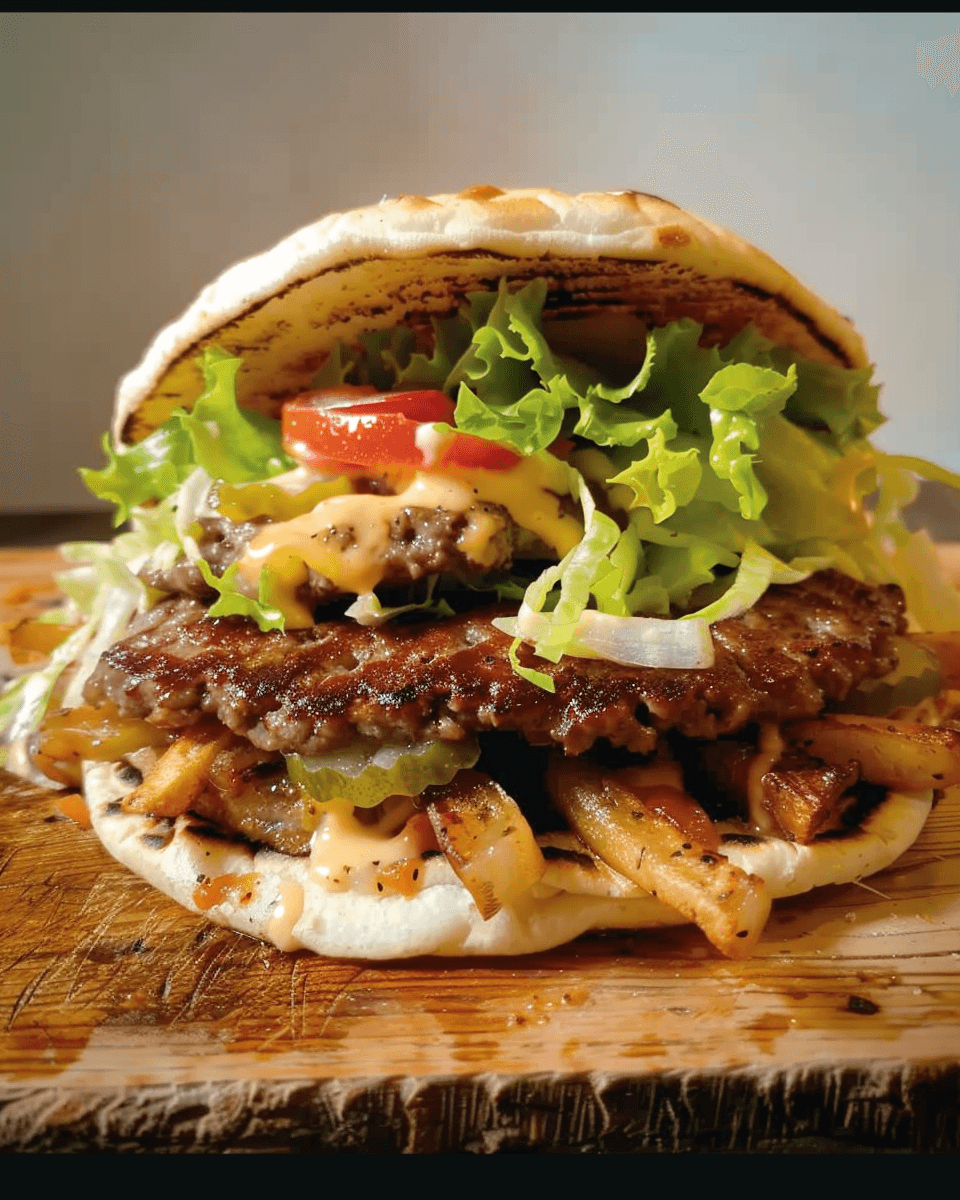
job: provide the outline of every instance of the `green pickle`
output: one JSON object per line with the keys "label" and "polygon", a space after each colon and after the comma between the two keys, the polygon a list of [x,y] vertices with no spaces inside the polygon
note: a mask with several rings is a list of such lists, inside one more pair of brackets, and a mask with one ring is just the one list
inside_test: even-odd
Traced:
{"label": "green pickle", "polygon": [[222,515],[235,522],[243,522],[259,516],[265,516],[276,522],[292,520],[311,511],[322,501],[330,497],[351,492],[351,483],[342,476],[332,480],[315,482],[302,492],[292,495],[276,484],[268,482],[234,485],[221,484],[219,488],[219,510]]}
{"label": "green pickle", "polygon": [[[479,747],[475,741],[425,743],[411,746],[382,745],[371,739],[362,739],[343,750],[317,756],[287,755],[286,759],[290,777],[310,799],[322,805],[338,802],[360,807],[373,807],[392,795],[417,796],[428,786],[450,782],[461,769],[472,767],[479,758]],[[315,825],[323,809],[311,806],[305,821]]]}
{"label": "green pickle", "polygon": [[912,707],[939,692],[941,685],[941,673],[938,659],[932,652],[903,638],[895,638],[899,659],[898,666],[889,674],[878,679],[866,679],[850,692],[845,702],[835,706],[835,710],[866,716],[883,716],[898,709]]}

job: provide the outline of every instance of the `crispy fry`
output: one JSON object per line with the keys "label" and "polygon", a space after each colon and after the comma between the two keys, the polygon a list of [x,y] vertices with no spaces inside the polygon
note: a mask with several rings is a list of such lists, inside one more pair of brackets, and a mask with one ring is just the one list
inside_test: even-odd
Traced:
{"label": "crispy fry", "polygon": [[86,706],[50,713],[32,740],[30,751],[33,764],[49,778],[71,787],[80,787],[82,778],[83,761],[112,761],[130,756],[145,748],[158,748],[168,745],[169,736],[160,728],[142,719],[120,717],[116,706],[107,704],[97,708]]}
{"label": "crispy fry", "polygon": [[609,865],[697,924],[716,947],[729,957],[746,957],[760,935],[770,910],[771,898],[765,882],[730,864],[722,854],[693,841],[670,820],[644,805],[638,794],[616,780],[615,775],[575,760],[555,760],[547,774],[547,788],[577,834]]}
{"label": "crispy fry", "polygon": [[8,626],[0,626],[0,644],[7,642],[14,662],[21,663],[29,661],[32,655],[48,655],[68,637],[75,630],[76,626],[41,621],[34,619],[25,619]]}
{"label": "crispy fry", "polygon": [[488,776],[474,770],[461,770],[450,783],[427,789],[427,811],[440,847],[463,884],[470,892],[484,920],[488,920],[506,903],[533,885],[544,872],[546,864],[529,824],[514,800]]}
{"label": "crispy fry", "polygon": [[859,779],[859,770],[856,762],[820,766],[808,761],[785,759],[777,763],[761,777],[762,804],[787,839],[805,844],[810,843],[818,833],[839,826],[839,818],[849,800],[844,800],[844,795]]}
{"label": "crispy fry", "polygon": [[190,729],[168,748],[142,783],[124,798],[123,805],[127,811],[156,816],[175,817],[185,812],[204,788],[211,767],[217,755],[230,743],[234,735],[218,723],[212,722],[198,725]]}
{"label": "crispy fry", "polygon": [[960,782],[960,733],[944,727],[934,727],[883,718],[874,718],[845,714],[828,714],[817,719],[794,722],[784,728],[786,740],[828,763],[843,764],[853,760],[859,763],[862,778],[872,783],[903,791],[918,791],[949,786]]}

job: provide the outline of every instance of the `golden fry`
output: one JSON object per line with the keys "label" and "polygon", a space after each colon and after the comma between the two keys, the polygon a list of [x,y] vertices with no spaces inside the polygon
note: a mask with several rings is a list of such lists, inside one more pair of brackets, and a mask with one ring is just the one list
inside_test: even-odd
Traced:
{"label": "golden fry", "polygon": [[461,881],[471,894],[483,919],[488,920],[506,903],[532,886],[544,872],[546,864],[529,824],[516,803],[500,786],[487,776],[474,770],[461,770],[450,783],[428,789],[427,811],[440,847]]}
{"label": "golden fry", "polygon": [[234,735],[217,723],[195,726],[175,741],[165,752],[141,784],[125,797],[122,805],[128,811],[162,817],[176,817],[187,810],[206,785],[210,769],[217,755],[230,743]]}
{"label": "golden fry", "polygon": [[713,944],[729,957],[744,957],[758,940],[770,911],[771,897],[765,882],[730,863],[721,853],[696,842],[668,819],[644,804],[639,794],[617,781],[614,775],[575,760],[555,761],[547,773],[549,791],[575,832],[610,866],[697,924]]}
{"label": "golden fry", "polygon": [[872,783],[903,791],[919,791],[950,786],[960,782],[960,733],[944,727],[934,727],[883,718],[874,718],[845,714],[829,714],[816,719],[795,722],[785,727],[784,734],[789,742],[801,748],[808,754],[829,763],[842,764],[852,761],[859,763],[862,778]]}

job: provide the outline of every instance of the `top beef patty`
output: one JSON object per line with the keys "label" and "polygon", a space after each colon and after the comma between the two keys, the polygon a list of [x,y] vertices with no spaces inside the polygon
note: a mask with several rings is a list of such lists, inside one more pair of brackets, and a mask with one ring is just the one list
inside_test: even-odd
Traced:
{"label": "top beef patty", "polygon": [[841,701],[860,680],[888,673],[897,663],[891,636],[905,629],[903,596],[897,586],[870,587],[830,570],[795,585],[771,587],[752,611],[714,626],[715,665],[707,670],[669,670],[623,666],[605,661],[567,657],[552,665],[521,648],[520,660],[552,676],[556,691],[551,694],[515,674],[506,656],[511,640],[491,626],[490,619],[507,611],[494,607],[447,619],[372,628],[343,619],[292,632],[263,632],[245,618],[210,618],[196,601],[172,598],[148,612],[135,632],[105,653],[84,690],[89,703],[115,702],[123,715],[146,717],[164,727],[184,726],[209,713],[262,749],[313,755],[344,746],[359,733],[388,743],[457,739],[485,729],[518,731],[532,744],[561,744],[568,754],[582,753],[599,738],[640,753],[652,751],[659,731],[674,727],[688,737],[711,738],[733,733],[753,721],[778,721],[815,715],[830,701]]}

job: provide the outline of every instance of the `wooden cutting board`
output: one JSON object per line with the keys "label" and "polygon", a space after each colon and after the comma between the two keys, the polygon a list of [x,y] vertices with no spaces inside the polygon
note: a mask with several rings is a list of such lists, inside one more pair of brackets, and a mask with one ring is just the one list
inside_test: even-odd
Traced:
{"label": "wooden cutting board", "polygon": [[[695,930],[595,937],[532,958],[363,964],[282,953],[186,913],[109,859],[91,832],[59,814],[56,797],[6,775],[0,777],[0,1142],[5,1149],[465,1151],[526,1150],[958,1150],[960,1140],[960,788],[939,804],[917,844],[894,867],[859,886],[830,887],[777,905],[755,958],[740,964],[721,959]],[[44,582],[56,561],[54,551],[2,551],[0,591]]]}

